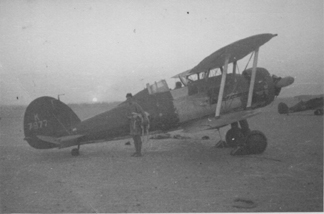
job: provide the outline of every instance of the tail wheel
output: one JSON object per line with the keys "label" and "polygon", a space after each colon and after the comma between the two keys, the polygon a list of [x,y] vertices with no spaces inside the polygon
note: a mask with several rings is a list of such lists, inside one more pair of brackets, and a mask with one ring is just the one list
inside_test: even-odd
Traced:
{"label": "tail wheel", "polygon": [[236,127],[228,130],[225,137],[226,137],[226,142],[229,147],[235,147],[241,144],[244,140],[244,135],[241,128]]}
{"label": "tail wheel", "polygon": [[74,156],[79,156],[80,152],[79,154],[79,149],[77,148],[75,148],[71,150],[71,155]]}
{"label": "tail wheel", "polygon": [[278,113],[281,114],[288,114],[289,112],[289,108],[285,103],[281,102],[278,104]]}
{"label": "tail wheel", "polygon": [[260,131],[254,130],[249,133],[246,139],[246,145],[247,149],[249,152],[249,154],[259,154],[264,152],[267,146],[267,139],[265,135]]}
{"label": "tail wheel", "polygon": [[318,109],[314,111],[314,115],[323,115],[323,109]]}

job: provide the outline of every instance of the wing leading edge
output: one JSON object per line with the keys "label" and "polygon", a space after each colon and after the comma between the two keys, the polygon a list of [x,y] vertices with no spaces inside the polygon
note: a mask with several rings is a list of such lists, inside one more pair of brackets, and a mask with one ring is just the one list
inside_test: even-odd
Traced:
{"label": "wing leading edge", "polygon": [[233,63],[231,62],[237,61],[243,58],[250,53],[254,51],[261,46],[277,35],[278,34],[258,34],[235,42],[228,45],[216,51],[201,61],[198,65],[191,69],[190,73],[193,74],[211,70],[215,68],[218,68],[223,66],[227,57],[229,57],[228,64]]}

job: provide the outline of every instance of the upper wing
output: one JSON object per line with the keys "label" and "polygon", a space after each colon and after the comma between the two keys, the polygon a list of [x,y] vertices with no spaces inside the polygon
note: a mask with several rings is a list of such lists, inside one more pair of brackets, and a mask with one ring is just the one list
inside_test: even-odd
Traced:
{"label": "upper wing", "polygon": [[246,111],[242,111],[225,114],[223,115],[219,118],[212,116],[191,121],[187,123],[182,126],[185,132],[196,132],[210,129],[214,129],[222,127],[232,123],[235,122],[254,116],[262,112],[259,110],[244,110]]}
{"label": "upper wing", "polygon": [[226,57],[230,56],[228,63],[232,63],[233,62],[241,59],[261,46],[267,42],[272,38],[278,34],[259,34],[237,41],[222,48],[213,53],[209,56],[204,59],[196,66],[189,72],[192,74],[212,70],[212,69],[221,67],[224,65]]}

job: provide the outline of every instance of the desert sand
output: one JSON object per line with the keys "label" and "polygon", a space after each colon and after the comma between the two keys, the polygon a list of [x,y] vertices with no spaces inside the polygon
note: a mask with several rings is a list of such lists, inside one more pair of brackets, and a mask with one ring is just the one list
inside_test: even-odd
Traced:
{"label": "desert sand", "polygon": [[[126,145],[126,140],[81,146],[81,156],[71,157],[71,148],[64,149],[38,150],[31,148],[24,139],[23,126],[24,108],[1,108],[0,130],[1,134],[1,213],[96,213],[157,212],[302,212],[323,211],[323,117],[313,115],[313,110],[288,115],[278,115],[277,110],[277,103],[283,99],[277,99],[273,104],[263,109],[263,113],[249,119],[250,129],[264,132],[268,140],[268,146],[265,152],[259,155],[235,156],[230,155],[231,148],[214,148],[215,143],[221,139],[217,131],[207,131],[196,133],[173,132],[171,135],[179,134],[189,139],[174,139],[150,140],[144,143],[143,158],[130,157],[134,150],[133,145]],[[81,119],[88,117],[91,110],[88,105],[87,109],[74,109]],[[220,129],[223,139],[229,127]],[[290,99],[286,99],[289,105],[294,102]],[[206,141],[201,139],[205,136],[210,136]]]}

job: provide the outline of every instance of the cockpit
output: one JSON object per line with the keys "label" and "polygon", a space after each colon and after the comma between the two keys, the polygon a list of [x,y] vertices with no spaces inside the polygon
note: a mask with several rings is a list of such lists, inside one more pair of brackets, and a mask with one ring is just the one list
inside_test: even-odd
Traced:
{"label": "cockpit", "polygon": [[191,74],[190,70],[177,74],[171,78],[175,80],[174,86],[169,87],[169,86],[166,80],[161,80],[152,84],[145,84],[149,94],[154,94],[166,92],[170,91],[174,99],[177,99],[186,96],[194,95],[200,93],[207,93],[211,88],[215,88],[217,85],[219,86],[222,73],[222,68],[217,68],[209,71]]}
{"label": "cockpit", "polygon": [[160,93],[169,91],[170,90],[166,81],[165,80],[161,80],[158,82],[156,82],[150,85],[151,84],[148,84],[146,85],[149,93],[150,94]]}

